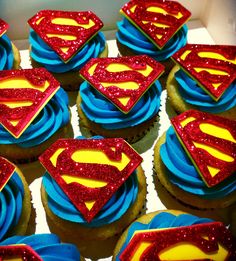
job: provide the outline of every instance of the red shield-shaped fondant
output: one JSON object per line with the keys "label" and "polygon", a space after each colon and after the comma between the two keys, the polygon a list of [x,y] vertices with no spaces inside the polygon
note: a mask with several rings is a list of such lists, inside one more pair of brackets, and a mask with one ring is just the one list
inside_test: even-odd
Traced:
{"label": "red shield-shaped fondant", "polygon": [[121,138],[113,138],[109,139],[61,139],[56,142],[38,158],[40,161],[57,183],[88,222],[90,222],[117,190],[127,179],[133,172],[141,162],[142,158]]}
{"label": "red shield-shaped fondant", "polygon": [[198,84],[206,92],[216,101],[220,99],[220,98],[230,85],[235,81],[236,77],[236,46],[218,45],[188,44],[175,53],[172,57]]}
{"label": "red shield-shaped fondant", "polygon": [[153,59],[145,55],[140,55],[140,56],[109,58],[95,58],[90,60],[80,71],[81,76],[86,80],[103,95],[107,98],[123,112],[128,113],[147,90],[164,71],[164,66],[157,62]]}
{"label": "red shield-shaped fondant", "polygon": [[124,16],[128,19],[139,29],[159,48],[163,48],[165,45],[173,36],[184,24],[188,20],[191,15],[191,13],[179,3],[174,1],[158,0],[131,0],[122,7],[121,12]]}
{"label": "red shield-shaped fondant", "polygon": [[60,87],[59,83],[54,78],[46,69],[42,68],[34,68],[36,69],[13,70],[0,71],[0,123],[16,138],[20,137],[20,136],[39,113]]}
{"label": "red shield-shaped fondant", "polygon": [[14,172],[16,167],[10,162],[4,158],[0,156],[0,191],[2,190]]}
{"label": "red shield-shaped fondant", "polygon": [[173,126],[180,141],[194,165],[209,188],[218,184],[235,173],[236,171],[236,121],[230,120],[225,118],[202,112],[193,110],[191,110],[174,117],[171,121]]}
{"label": "red shield-shaped fondant", "polygon": [[90,11],[76,12],[63,11],[49,10],[42,10],[34,16],[28,20],[29,24],[36,33],[57,53],[64,62],[66,62],[72,58],[92,37],[94,37],[103,26],[102,22],[94,13]]}
{"label": "red shield-shaped fondant", "polygon": [[[183,257],[185,253],[185,259],[179,259],[174,255],[172,260],[199,260],[220,260],[224,261],[229,260],[234,260],[236,257],[236,248],[233,236],[228,229],[225,228],[224,224],[217,222],[212,222],[210,223],[198,224],[196,225],[162,229],[142,231],[137,231],[132,238],[128,245],[119,257],[121,261],[131,261],[133,257],[137,254],[142,243],[145,243],[146,247],[145,247],[139,251],[137,260],[141,261],[150,260],[165,260],[160,257],[164,250],[169,250],[177,246],[181,246],[181,244],[190,244],[198,248],[204,254],[195,253],[194,252],[189,253],[187,249],[182,248],[181,254]],[[216,259],[212,259],[213,255]],[[221,250],[223,246],[224,250]]]}
{"label": "red shield-shaped fondant", "polygon": [[9,26],[4,20],[0,19],[0,37],[6,32]]}

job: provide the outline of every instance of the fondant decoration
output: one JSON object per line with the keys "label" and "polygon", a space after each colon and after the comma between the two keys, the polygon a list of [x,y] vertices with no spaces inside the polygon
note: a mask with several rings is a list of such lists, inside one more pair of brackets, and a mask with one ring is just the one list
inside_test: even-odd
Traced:
{"label": "fondant decoration", "polygon": [[0,156],[0,193],[1,191],[4,187],[14,172],[16,168],[13,164],[4,158]]}
{"label": "fondant decoration", "polygon": [[0,18],[0,37],[6,32],[9,27],[9,26],[5,21]]}
{"label": "fondant decoration", "polygon": [[164,66],[157,62],[153,59],[145,55],[140,55],[140,56],[109,58],[95,58],[90,60],[80,71],[81,76],[86,80],[103,95],[107,98],[123,112],[128,113],[147,90],[164,71]]}
{"label": "fondant decoration", "polygon": [[54,78],[46,69],[42,68],[34,68],[36,69],[13,70],[0,71],[0,122],[15,138],[19,138],[26,129],[40,112],[60,87],[59,83]]}
{"label": "fondant decoration", "polygon": [[42,10],[28,20],[29,24],[36,33],[55,51],[64,62],[68,62],[92,37],[94,37],[103,26],[102,22],[94,13],[90,11],[74,12],[65,11],[47,10]]}
{"label": "fondant decoration", "polygon": [[220,99],[220,98],[230,85],[235,81],[236,77],[236,46],[218,45],[188,44],[175,53],[172,57],[176,63],[178,63],[189,76],[193,78],[206,93],[216,101]]}
{"label": "fondant decoration", "polygon": [[171,121],[173,126],[180,141],[197,170],[205,182],[207,186],[211,187],[216,185],[223,181],[230,176],[236,173],[236,121],[194,110],[189,110],[175,117]]}
{"label": "fondant decoration", "polygon": [[113,138],[109,139],[61,139],[56,142],[38,158],[40,161],[57,183],[88,222],[92,220],[100,210],[118,189],[134,171],[142,161],[142,159],[122,138]]}
{"label": "fondant decoration", "polygon": [[144,34],[148,38],[160,49],[164,47],[166,44],[173,36],[186,22],[190,17],[191,13],[179,3],[174,1],[158,0],[131,0],[123,6],[120,12]]}

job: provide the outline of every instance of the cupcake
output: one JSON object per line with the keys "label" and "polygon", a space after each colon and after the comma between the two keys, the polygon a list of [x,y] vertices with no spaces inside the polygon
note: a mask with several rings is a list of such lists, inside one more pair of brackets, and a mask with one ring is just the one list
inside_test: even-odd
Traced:
{"label": "cupcake", "polygon": [[30,219],[31,213],[31,197],[29,189],[24,177],[19,169],[5,158],[0,157],[0,216],[0,241],[12,235],[23,235],[26,233]]}
{"label": "cupcake", "polygon": [[165,73],[168,73],[173,66],[173,62],[170,58],[174,53],[186,44],[188,28],[185,24],[191,15],[190,12],[177,2],[173,1],[154,0],[137,1],[139,0],[131,0],[122,7],[120,11],[124,18],[117,23],[118,29],[116,36],[117,44],[120,54],[123,56],[129,55],[146,54],[160,62],[165,66]]}
{"label": "cupcake", "polygon": [[139,165],[143,159],[121,138],[102,139],[97,137],[88,140],[81,137],[76,139],[60,139],[38,158],[47,171],[43,178],[41,190],[42,201],[46,214],[49,227],[52,232],[57,234],[65,241],[73,243],[77,245],[83,257],[96,258],[106,257],[111,255],[117,240],[122,232],[143,210],[145,204],[146,190],[146,182],[143,170]]}
{"label": "cupcake", "polygon": [[166,87],[170,102],[177,113],[181,113],[190,109],[195,109],[215,114],[232,119],[236,119],[236,94],[235,90],[236,86],[236,65],[235,61],[236,57],[236,46],[216,45],[205,45],[189,44],[175,53],[172,57],[177,64],[169,74]]}
{"label": "cupcake", "polygon": [[142,56],[110,58],[103,58],[91,59],[80,71],[81,75],[86,81],[82,83],[80,89],[77,100],[77,105],[80,122],[80,127],[86,129],[92,135],[100,135],[106,137],[122,137],[130,143],[134,143],[144,136],[157,120],[157,116],[160,106],[161,85],[157,79],[163,71],[163,66],[150,57],[144,55]]}
{"label": "cupcake", "polygon": [[131,224],[127,230],[122,235],[118,242],[113,255],[113,260],[125,261],[136,260],[134,261],[149,260],[218,260],[222,261],[231,260],[235,260],[236,256],[236,242],[229,230],[220,222],[215,222],[210,219],[202,218],[174,210],[167,210],[165,211],[158,211],[144,215]]}
{"label": "cupcake", "polygon": [[178,200],[186,204],[195,208],[208,210],[211,209],[225,209],[233,204],[236,200],[236,181],[235,177],[236,167],[236,122],[225,118],[193,110],[191,110],[174,117],[171,121],[173,125],[161,137],[157,142],[154,148],[154,169],[158,178],[160,183]]}
{"label": "cupcake", "polygon": [[36,235],[24,236],[14,236],[9,238],[5,240],[0,243],[0,260],[6,258],[10,260],[27,260],[31,260],[42,261],[40,260],[49,261],[60,261],[64,260],[71,261],[78,261],[83,260],[80,255],[79,251],[74,245],[66,243],[62,243],[57,235],[53,234],[34,234]]}
{"label": "cupcake", "polygon": [[68,109],[68,97],[64,90],[60,88],[59,84],[45,68],[37,68],[36,69],[14,70],[0,71],[0,155],[5,157],[14,162],[24,162],[36,160],[39,155],[58,138],[67,136],[70,128],[70,113]]}
{"label": "cupcake", "polygon": [[53,74],[56,79],[61,83],[62,88],[68,91],[74,91],[78,89],[82,80],[79,76],[79,71],[86,62],[92,58],[99,57],[107,57],[108,53],[108,50],[104,34],[98,31],[104,26],[102,22],[92,11],[75,12],[48,10],[42,10],[27,21],[31,27],[29,39],[30,45],[30,55],[33,68],[34,67],[44,67]]}
{"label": "cupcake", "polygon": [[0,70],[18,69],[20,66],[21,59],[20,58],[20,54],[17,48],[16,47],[11,41],[6,34],[5,34],[9,26],[4,20],[0,19]]}

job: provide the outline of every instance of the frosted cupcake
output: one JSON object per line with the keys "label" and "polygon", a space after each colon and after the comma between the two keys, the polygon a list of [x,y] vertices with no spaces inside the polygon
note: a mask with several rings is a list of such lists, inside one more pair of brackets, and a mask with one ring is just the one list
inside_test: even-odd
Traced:
{"label": "frosted cupcake", "polygon": [[42,10],[27,21],[31,27],[29,39],[30,43],[30,55],[33,67],[44,67],[53,74],[55,78],[59,81],[64,89],[70,91],[74,91],[78,89],[82,80],[79,76],[78,72],[86,62],[92,58],[99,57],[107,57],[108,51],[105,38],[103,33],[98,31],[104,26],[102,22],[92,11],[74,12],[50,10]]}

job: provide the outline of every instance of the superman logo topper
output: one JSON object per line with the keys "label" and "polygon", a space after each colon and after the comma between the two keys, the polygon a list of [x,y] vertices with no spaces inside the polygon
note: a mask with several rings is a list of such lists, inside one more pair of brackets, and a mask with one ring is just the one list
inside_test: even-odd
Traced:
{"label": "superman logo topper", "polygon": [[171,121],[180,142],[193,163],[196,169],[209,188],[220,183],[232,175],[235,175],[236,171],[236,121],[217,116],[214,115],[193,110],[189,110],[173,118]]}
{"label": "superman logo topper", "polygon": [[173,36],[187,21],[190,17],[191,13],[179,3],[174,1],[158,0],[131,0],[123,6],[120,12],[135,26],[161,50],[166,44]]}
{"label": "superman logo topper", "polygon": [[59,83],[54,78],[46,69],[42,68],[34,68],[36,69],[13,70],[6,70],[0,72],[0,122],[5,129],[12,134],[15,138],[19,138],[29,125],[35,118],[60,87]]}
{"label": "superman logo topper", "polygon": [[231,84],[235,81],[236,77],[236,46],[218,45],[188,44],[175,53],[172,57],[175,62],[179,64],[184,71],[199,84],[199,85],[213,100],[218,101],[223,94]]}
{"label": "superman logo topper", "polygon": [[134,106],[142,96],[155,81],[164,71],[164,66],[157,62],[153,59],[145,55],[140,55],[138,56],[110,58],[95,58],[90,60],[80,71],[81,76],[103,95],[123,112],[128,113]]}
{"label": "superman logo topper", "polygon": [[138,166],[142,162],[142,158],[121,138],[112,138],[108,139],[61,139],[56,142],[38,158],[48,172],[57,183],[86,220],[90,222],[118,189],[122,185]]}
{"label": "superman logo topper", "polygon": [[92,37],[94,37],[103,26],[102,22],[94,13],[90,11],[72,12],[66,11],[46,10],[42,10],[34,16],[28,20],[28,22],[32,29],[54,50],[65,63],[69,61]]}
{"label": "superman logo topper", "polygon": [[236,248],[233,237],[229,230],[220,222],[207,223],[173,228],[168,228],[136,231],[127,246],[121,254],[118,260],[127,261],[164,260],[173,260],[177,261],[190,260],[219,260],[224,261],[235,260],[236,256]]}
{"label": "superman logo topper", "polygon": [[5,21],[0,18],[0,37],[6,32],[9,27],[9,26]]}
{"label": "superman logo topper", "polygon": [[13,174],[16,168],[13,164],[4,158],[0,156],[0,192],[4,187]]}

